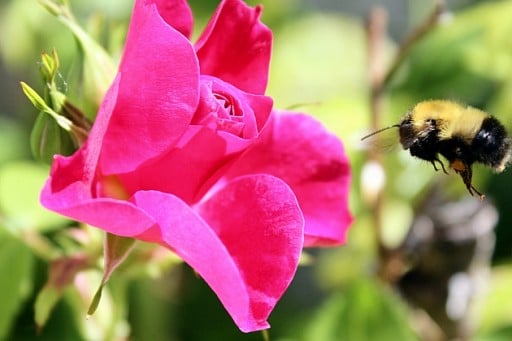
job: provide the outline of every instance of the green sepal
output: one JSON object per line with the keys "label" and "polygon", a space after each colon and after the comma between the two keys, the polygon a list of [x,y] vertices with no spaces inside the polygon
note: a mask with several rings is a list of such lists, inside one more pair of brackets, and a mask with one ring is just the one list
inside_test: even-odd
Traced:
{"label": "green sepal", "polygon": [[44,52],[41,55],[41,66],[40,70],[42,74],[43,78],[45,82],[52,82],[57,74],[60,65],[59,61],[58,56],[55,49],[53,49],[51,54]]}
{"label": "green sepal", "polygon": [[20,82],[23,91],[26,96],[38,110],[48,114],[55,120],[60,127],[69,132],[71,131],[73,123],[70,120],[54,111],[44,100],[37,92],[24,82]]}
{"label": "green sepal", "polygon": [[123,262],[133,249],[136,240],[131,238],[123,237],[107,233],[106,232],[104,250],[104,274],[101,282],[92,300],[87,313],[89,315],[94,314],[99,304],[104,286],[115,269]]}
{"label": "green sepal", "polygon": [[61,129],[53,118],[43,112],[41,112],[38,116],[31,132],[30,141],[32,153],[35,159],[48,164],[52,164],[54,154],[67,155],[71,155],[75,149],[75,144],[70,135],[66,133]]}
{"label": "green sepal", "polygon": [[[61,4],[51,0],[38,0],[50,13],[54,15],[71,31],[79,45],[84,57],[83,73],[84,79],[84,93],[87,101],[98,107],[115,76],[117,69],[112,59],[102,46],[95,41],[75,20],[66,1],[61,1]],[[89,117],[91,120],[95,117]]]}

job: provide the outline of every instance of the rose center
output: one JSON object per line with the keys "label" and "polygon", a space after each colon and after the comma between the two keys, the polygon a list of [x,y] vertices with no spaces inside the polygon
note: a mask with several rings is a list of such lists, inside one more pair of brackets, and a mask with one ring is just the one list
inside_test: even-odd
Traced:
{"label": "rose center", "polygon": [[230,116],[242,116],[242,114],[238,111],[236,106],[232,104],[232,99],[229,97],[223,94],[219,93],[214,93],[213,95],[220,105],[220,106],[224,108],[226,113]]}
{"label": "rose center", "polygon": [[191,124],[204,126],[216,131],[224,131],[239,136],[243,136],[244,126],[245,128],[244,113],[238,99],[234,97],[227,91],[221,87],[210,81],[202,82],[201,93],[201,99],[197,110]]}

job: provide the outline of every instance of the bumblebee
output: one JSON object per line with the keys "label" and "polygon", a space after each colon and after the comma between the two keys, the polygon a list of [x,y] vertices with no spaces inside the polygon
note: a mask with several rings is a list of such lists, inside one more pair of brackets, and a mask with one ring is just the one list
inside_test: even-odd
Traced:
{"label": "bumblebee", "polygon": [[400,123],[376,131],[364,137],[363,140],[378,133],[391,128],[398,128],[400,141],[403,148],[409,151],[411,155],[430,162],[437,172],[440,168],[447,174],[446,168],[439,158],[441,154],[448,162],[450,168],[460,175],[467,189],[471,195],[478,195],[482,200],[484,196],[472,185],[472,164],[480,163],[498,172],[502,172],[511,160],[512,153],[511,140],[508,136],[505,127],[494,117],[481,110],[446,100],[429,100],[417,104],[401,119]]}

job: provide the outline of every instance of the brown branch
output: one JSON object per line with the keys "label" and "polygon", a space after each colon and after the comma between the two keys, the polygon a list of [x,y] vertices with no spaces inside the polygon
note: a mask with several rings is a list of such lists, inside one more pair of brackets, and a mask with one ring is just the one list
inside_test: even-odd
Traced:
{"label": "brown branch", "polygon": [[[381,117],[383,101],[384,97],[383,92],[384,87],[382,85],[385,70],[381,61],[383,60],[382,56],[383,48],[386,38],[388,19],[388,14],[386,10],[382,8],[375,8],[370,11],[367,23],[368,56],[368,62],[371,91],[370,92],[370,124],[373,131],[377,130],[381,125]],[[382,238],[382,193],[379,188],[379,193],[375,193],[369,204],[372,206],[372,219],[375,230],[375,242],[378,249],[379,261],[380,260],[378,274],[382,276],[382,259],[386,259],[386,250]],[[381,161],[379,155],[372,150],[369,150],[369,160],[375,162],[380,165]]]}
{"label": "brown branch", "polygon": [[[374,8],[370,13],[367,24],[368,54],[368,62],[371,91],[370,95],[371,125],[373,131],[381,127],[382,109],[386,87],[389,83],[410,52],[411,48],[436,26],[445,10],[445,4],[443,0],[435,0],[435,7],[430,16],[407,36],[399,46],[397,52],[387,70],[382,62],[383,47],[386,40],[387,33],[388,15],[383,8]],[[377,193],[374,201],[370,203],[372,211],[372,218],[374,225],[379,258],[379,265],[378,274],[380,278],[389,283],[394,283],[399,277],[405,265],[404,265],[400,250],[389,249],[384,243],[382,237],[382,208],[383,200],[382,193]],[[370,150],[369,159],[380,164],[379,156]]]}
{"label": "brown branch", "polygon": [[369,66],[371,89],[370,108],[371,106],[371,121],[372,129],[375,130],[381,126],[380,121],[380,116],[383,97],[383,86],[382,86],[385,73],[384,67],[381,61],[383,60],[382,55],[384,45],[386,38],[388,19],[388,14],[386,10],[378,7],[371,10],[368,20],[367,27],[368,42]]}
{"label": "brown branch", "polygon": [[384,86],[388,84],[407,56],[411,48],[434,28],[437,26],[442,15],[446,10],[445,0],[436,0],[433,11],[432,12],[421,25],[414,29],[403,41],[400,45],[399,49],[392,62],[384,78],[382,86]]}

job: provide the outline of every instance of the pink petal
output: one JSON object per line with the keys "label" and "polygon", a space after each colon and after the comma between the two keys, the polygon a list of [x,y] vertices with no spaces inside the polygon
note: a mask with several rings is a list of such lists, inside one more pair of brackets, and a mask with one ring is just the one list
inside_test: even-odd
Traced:
{"label": "pink petal", "polygon": [[242,331],[247,332],[268,328],[267,318],[275,304],[291,281],[296,269],[302,245],[302,217],[293,194],[283,182],[270,176],[263,175],[237,179],[215,194],[199,209],[204,216],[204,220],[195,213],[189,206],[173,195],[154,191],[138,192],[134,197],[135,203],[158,221],[161,233],[162,243],[172,249],[200,274],[217,295],[235,322]]}
{"label": "pink petal", "polygon": [[267,85],[272,39],[272,32],[259,20],[262,9],[259,5],[254,8],[249,7],[239,0],[224,0],[219,6],[196,45],[197,56],[200,62],[201,74],[215,76],[236,86],[246,92],[263,95]]}
{"label": "pink petal", "polygon": [[118,87],[120,80],[119,74],[108,92],[101,106],[96,120],[85,145],[70,157],[56,156],[52,165],[51,173],[40,195],[41,204],[47,208],[75,220],[83,222],[100,227],[104,230],[117,235],[133,237],[140,234],[154,225],[154,221],[143,212],[127,201],[104,198],[94,198],[96,190],[94,185],[95,177],[97,173],[97,164],[100,153],[102,139],[109,124],[113,108],[116,102]]}
{"label": "pink petal", "polygon": [[197,106],[199,95],[199,79],[198,62],[190,42],[180,33],[163,21],[158,12],[155,4],[146,4],[142,1],[137,1],[132,18],[120,70],[122,75],[117,102],[111,121],[103,143],[102,171],[107,174],[121,173],[132,170],[141,163],[160,155],[174,145],[181,136],[190,122]]}
{"label": "pink petal", "polygon": [[42,196],[43,206],[46,202],[55,201],[58,206],[60,205],[59,193],[68,187],[75,186],[75,198],[66,199],[65,201],[76,201],[91,198],[93,194],[92,184],[97,173],[97,166],[100,155],[103,139],[110,122],[115,104],[116,104],[121,76],[118,74],[113,83],[107,92],[99,110],[97,117],[86,142],[83,146],[70,157],[65,157],[58,155],[54,157],[50,177],[45,186],[45,195]]}
{"label": "pink petal", "polygon": [[42,206],[72,219],[98,227],[106,231],[120,236],[135,237],[149,229],[155,222],[148,216],[128,201],[108,198],[97,198],[93,197],[94,187],[88,177],[85,150],[81,149],[69,159],[59,156],[55,158],[51,173],[41,193],[40,199]]}
{"label": "pink petal", "polygon": [[251,309],[256,319],[266,320],[269,314],[290,283],[296,270],[303,243],[303,227],[304,221],[294,194],[288,186],[278,178],[265,174],[248,175],[234,179],[199,207],[200,214],[218,234],[243,273],[251,298]]}
{"label": "pink petal", "polygon": [[[175,29],[183,34],[185,37],[189,38],[192,32],[193,24],[193,19],[192,12],[186,0],[175,0],[171,1],[165,0],[153,0],[154,3],[156,3],[159,13],[166,22]],[[143,0],[138,0],[136,1],[140,2]]]}
{"label": "pink petal", "polygon": [[200,80],[201,94],[199,104],[191,124],[206,125],[215,130],[230,132],[245,139],[251,139],[257,137],[267,120],[271,112],[273,104],[272,98],[262,95],[257,95],[244,92],[234,86],[215,77],[202,75]]}
{"label": "pink petal", "polygon": [[274,111],[268,124],[264,129],[260,141],[246,152],[236,163],[229,172],[228,177],[235,177],[241,174],[267,173],[279,177],[291,187],[296,195],[305,218],[305,246],[335,245],[345,242],[347,230],[353,219],[348,207],[348,198],[350,183],[350,166],[341,141],[334,135],[330,133],[317,121],[308,115]]}
{"label": "pink petal", "polygon": [[[143,211],[128,201],[108,198],[92,198],[76,200],[75,195],[81,191],[77,182],[58,193],[52,193],[52,190],[48,184],[44,187],[41,197],[41,203],[47,208],[61,214],[74,220],[86,223],[90,225],[98,227],[105,231],[119,236],[130,237],[141,239],[139,235],[146,234],[155,225],[155,221]],[[143,239],[151,241],[154,239],[147,236]]]}
{"label": "pink petal", "polygon": [[237,155],[246,148],[249,142],[229,134],[224,135],[200,126],[191,126],[188,130],[178,146],[154,160],[143,165],[132,172],[121,175],[120,178],[128,193],[134,193],[139,190],[147,190],[156,189],[163,192],[171,193],[179,197],[184,201],[190,204],[197,202],[209,187],[220,177],[219,172],[232,162]]}

